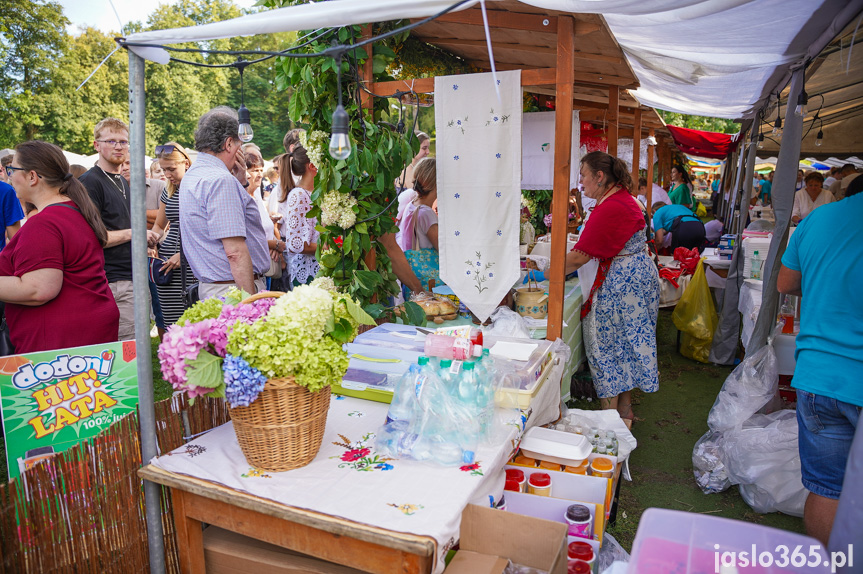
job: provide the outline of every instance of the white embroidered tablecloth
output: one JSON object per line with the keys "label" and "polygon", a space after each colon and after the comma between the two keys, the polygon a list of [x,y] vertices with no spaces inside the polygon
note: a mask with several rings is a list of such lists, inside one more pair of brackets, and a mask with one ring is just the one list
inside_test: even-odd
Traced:
{"label": "white embroidered tablecloth", "polygon": [[434,537],[437,542],[436,573],[443,570],[443,558],[457,539],[461,512],[469,502],[503,490],[502,468],[515,448],[519,427],[501,426],[497,446],[479,446],[475,464],[449,467],[406,460],[387,459],[376,453],[374,447],[375,433],[385,420],[388,404],[333,395],[321,450],[309,465],[292,471],[277,473],[259,471],[247,463],[240,449],[231,423],[220,426],[169,453],[153,459],[152,464],[165,470],[217,483],[233,489],[281,503],[395,531]]}
{"label": "white embroidered tablecloth", "polygon": [[519,252],[522,104],[520,71],[498,72],[496,81],[491,73],[435,77],[435,104],[439,224],[438,241],[441,278],[480,320],[484,321],[499,304],[519,276]]}
{"label": "white embroidered tablecloth", "polygon": [[[522,154],[522,170],[521,189],[532,190],[548,190],[553,189],[555,132],[555,112],[534,112],[523,114]],[[570,181],[569,189],[576,187],[579,180],[580,140],[580,123],[578,110],[573,110]]]}

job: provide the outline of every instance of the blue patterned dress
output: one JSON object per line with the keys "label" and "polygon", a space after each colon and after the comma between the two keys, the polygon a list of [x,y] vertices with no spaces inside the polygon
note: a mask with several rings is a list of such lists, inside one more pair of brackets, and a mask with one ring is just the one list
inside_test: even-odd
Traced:
{"label": "blue patterned dress", "polygon": [[655,392],[658,388],[656,327],[660,294],[658,273],[645,248],[647,235],[643,229],[633,235],[612,262],[602,286],[595,292],[592,308],[582,322],[586,353],[596,391],[600,398],[611,398],[637,387],[646,392]]}

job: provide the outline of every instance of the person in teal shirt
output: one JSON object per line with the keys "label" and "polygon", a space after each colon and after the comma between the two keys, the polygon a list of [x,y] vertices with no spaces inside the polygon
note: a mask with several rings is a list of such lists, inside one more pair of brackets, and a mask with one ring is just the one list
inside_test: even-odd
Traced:
{"label": "person in teal shirt", "polygon": [[690,209],[682,205],[666,205],[658,201],[652,206],[653,214],[653,223],[656,236],[656,244],[661,245],[667,233],[671,233],[671,247],[672,251],[678,247],[701,250],[704,246],[706,239],[705,225],[694,215]]}
{"label": "person in teal shirt", "polygon": [[778,276],[777,287],[780,293],[801,296],[800,329],[796,339],[796,364],[792,384],[797,390],[798,439],[804,487],[810,492],[804,508],[804,523],[808,534],[827,544],[843,483],[847,459],[863,406],[863,299],[860,295],[863,275],[863,180],[843,200],[821,206],[801,221],[789,241]]}
{"label": "person in teal shirt", "polygon": [[674,165],[671,170],[672,188],[668,195],[673,204],[684,205],[692,210],[694,204],[691,193],[691,180],[687,172],[679,165]]}
{"label": "person in teal shirt", "polygon": [[773,175],[772,171],[767,174],[762,176],[761,180],[759,181],[759,185],[760,191],[759,195],[762,201],[762,205],[771,205],[771,196]]}

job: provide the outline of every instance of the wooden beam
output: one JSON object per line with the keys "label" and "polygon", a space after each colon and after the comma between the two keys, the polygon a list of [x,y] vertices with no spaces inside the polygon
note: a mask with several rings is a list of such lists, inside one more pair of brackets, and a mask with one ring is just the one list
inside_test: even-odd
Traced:
{"label": "wooden beam", "polygon": [[618,148],[619,97],[619,88],[616,86],[609,86],[608,123],[608,153],[613,156],[617,156]]}
{"label": "wooden beam", "polygon": [[[649,215],[652,215],[652,189],[654,173],[654,160],[655,146],[651,145],[648,145],[647,154],[647,164],[648,164],[646,181],[647,179],[646,200],[647,203],[646,208]],[[649,137],[655,137],[655,132],[654,128],[649,128]]]}
{"label": "wooden beam", "polygon": [[[539,14],[521,13],[498,10],[487,10],[488,21],[490,28],[498,28],[557,34],[558,30],[558,17]],[[473,8],[456,12],[451,12],[438,17],[434,22],[443,23],[451,23],[478,26],[484,26],[481,8]],[[580,35],[586,35],[601,30],[603,26],[597,22],[589,22],[581,20],[575,20],[574,33]],[[417,30],[422,34],[422,26]],[[413,22],[419,21],[414,18]]]}
{"label": "wooden beam", "polygon": [[558,19],[558,31],[556,89],[554,169],[553,183],[551,244],[547,338],[553,340],[560,338],[562,333],[566,251],[570,185],[571,160],[574,64],[572,59],[574,42],[574,18],[561,15]]}
{"label": "wooden beam", "polygon": [[[373,83],[369,86],[369,90],[378,95],[384,96],[391,95],[398,91],[404,91],[410,89],[413,85],[413,90],[417,93],[434,93],[434,78],[417,78],[412,79]],[[521,80],[521,86],[550,85],[554,85],[556,81],[556,68],[522,69]]]}
{"label": "wooden beam", "polygon": [[[493,41],[493,48],[496,52],[499,50],[509,50],[530,53],[553,55],[557,54],[556,48],[545,46],[533,45],[517,43],[508,43]],[[428,42],[436,46],[471,47],[486,49],[487,45],[486,40],[472,40],[457,38],[428,38]],[[623,58],[615,56],[582,52],[576,52],[572,55],[575,60],[595,61],[619,64],[623,64]]]}
{"label": "wooden beam", "polygon": [[642,110],[638,108],[634,110],[633,131],[633,144],[632,167],[632,174],[633,184],[637,189],[637,185],[639,177],[640,155],[640,147],[642,123]]}
{"label": "wooden beam", "polygon": [[[633,79],[602,73],[579,72],[574,74],[574,84],[589,87],[594,87],[605,89],[609,86],[616,86],[620,88],[630,89],[634,89],[638,87],[638,83],[633,83]],[[522,73],[528,71],[523,64],[501,62],[496,54],[496,69],[501,71],[514,70],[522,70]],[[490,71],[490,66],[489,62],[482,60],[467,59],[466,61],[473,66],[485,71]],[[524,78],[521,85],[554,85],[553,81],[547,84],[543,82],[537,82],[537,84],[525,84]],[[547,70],[554,70],[554,68],[544,68]],[[540,68],[534,70],[544,70]]]}

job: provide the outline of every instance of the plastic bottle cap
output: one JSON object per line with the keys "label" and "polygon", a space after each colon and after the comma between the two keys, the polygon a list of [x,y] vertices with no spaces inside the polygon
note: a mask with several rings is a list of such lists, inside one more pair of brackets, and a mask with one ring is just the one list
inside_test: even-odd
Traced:
{"label": "plastic bottle cap", "polygon": [[535,487],[543,488],[551,485],[551,479],[549,475],[545,473],[535,473],[530,476],[529,480],[529,484]]}
{"label": "plastic bottle cap", "polygon": [[429,360],[430,359],[426,356],[420,356],[418,359],[418,364],[422,366],[428,364]]}
{"label": "plastic bottle cap", "polygon": [[590,520],[590,511],[586,506],[579,504],[569,505],[565,514],[566,519],[572,522],[586,522]]}
{"label": "plastic bottle cap", "polygon": [[602,458],[598,458],[593,460],[591,464],[593,469],[600,472],[605,472],[612,471],[613,467],[612,462],[606,459]]}
{"label": "plastic bottle cap", "polygon": [[595,556],[591,547],[588,543],[579,541],[569,543],[568,548],[568,557],[571,559],[575,559],[583,561],[586,563],[591,561]]}
{"label": "plastic bottle cap", "polygon": [[490,354],[490,350],[487,348],[483,348],[483,353],[482,351],[483,357],[488,357]]}
{"label": "plastic bottle cap", "polygon": [[759,255],[759,251],[755,250],[757,251],[754,251],[754,255]]}
{"label": "plastic bottle cap", "polygon": [[570,574],[591,574],[591,566],[586,562],[580,560],[569,563],[567,573]]}
{"label": "plastic bottle cap", "polygon": [[473,361],[468,361],[463,363],[463,369],[466,370],[473,370],[475,365]]}
{"label": "plastic bottle cap", "polygon": [[506,480],[513,480],[519,483],[525,481],[524,472],[518,469],[505,469],[506,475]]}
{"label": "plastic bottle cap", "polygon": [[450,368],[452,364],[452,360],[450,359],[442,359],[440,362],[440,367],[443,369]]}
{"label": "plastic bottle cap", "polygon": [[504,490],[507,490],[516,492],[520,492],[521,490],[519,482],[512,480],[506,480],[505,483]]}

